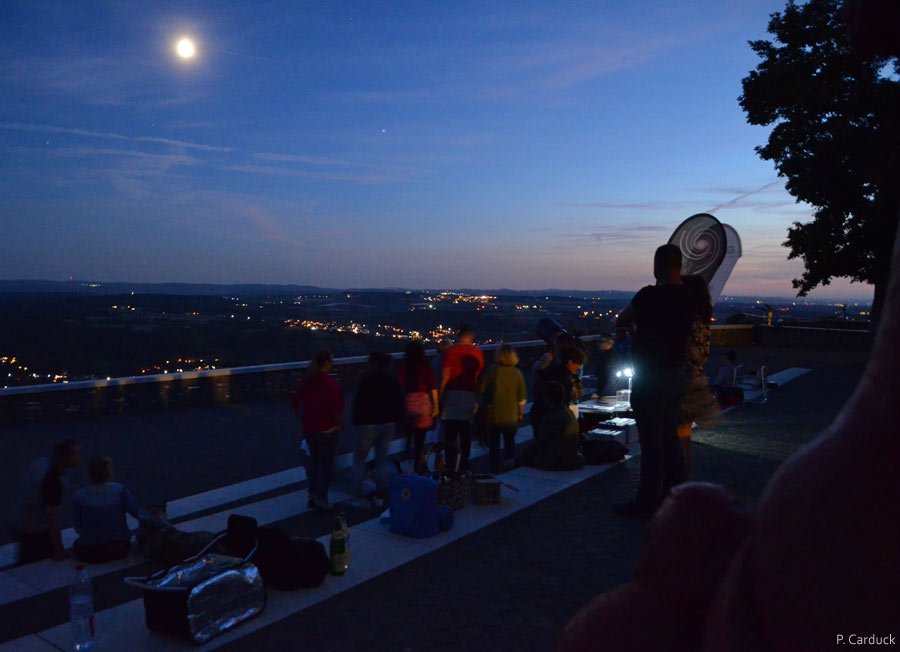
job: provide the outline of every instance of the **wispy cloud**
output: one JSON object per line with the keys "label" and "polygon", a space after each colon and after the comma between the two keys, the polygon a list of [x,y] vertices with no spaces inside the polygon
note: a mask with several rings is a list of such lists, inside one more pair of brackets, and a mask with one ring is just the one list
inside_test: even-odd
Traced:
{"label": "wispy cloud", "polygon": [[301,169],[266,165],[239,164],[218,166],[222,170],[234,172],[285,177],[298,177],[323,180],[351,182],[366,184],[373,184],[403,181],[408,179],[404,176],[373,173],[331,172],[317,172]]}
{"label": "wispy cloud", "polygon": [[493,91],[498,96],[511,95],[530,90],[543,90],[548,91],[566,89],[647,62],[679,42],[673,39],[654,38],[645,40],[637,39],[621,43],[605,41],[601,43],[546,42],[536,49],[521,50],[492,60],[488,69],[491,76],[498,80],[508,80],[505,84],[495,87]]}
{"label": "wispy cloud", "polygon": [[311,166],[356,169],[368,169],[385,171],[389,166],[376,163],[308,155],[294,154],[270,153],[255,153],[254,157],[265,161],[302,164]]}
{"label": "wispy cloud", "polygon": [[655,201],[645,201],[625,202],[621,203],[600,201],[586,202],[562,201],[560,205],[579,208],[600,208],[630,210],[666,210],[683,209],[689,202]]}
{"label": "wispy cloud", "polygon": [[211,152],[231,152],[234,148],[151,136],[134,136],[113,132],[101,132],[77,128],[72,128],[41,124],[31,124],[15,122],[0,122],[0,129],[4,129],[25,132],[48,133],[57,133],[90,138],[127,141],[141,143],[151,143]]}
{"label": "wispy cloud", "polygon": [[657,233],[670,231],[668,226],[647,224],[645,225],[617,226],[611,226],[607,228],[587,227],[583,230],[569,230],[556,234],[556,238],[572,243],[588,244],[592,245],[597,243],[616,242],[620,243],[653,239],[657,239]]}
{"label": "wispy cloud", "polygon": [[[780,214],[798,215],[808,213],[806,209],[799,207],[789,211],[783,210],[789,207],[793,207],[796,203],[781,191],[781,180],[777,179],[758,187],[747,188],[733,187],[711,188],[698,192],[717,194],[729,194],[734,195],[707,209],[702,208],[707,200],[684,200],[678,201],[656,200],[615,202],[607,201],[561,201],[559,205],[575,208],[595,208],[631,211],[682,211],[705,212],[714,214],[733,208],[750,208],[763,212]],[[774,192],[779,195],[774,198],[749,199],[758,195],[763,195]]]}
{"label": "wispy cloud", "polygon": [[206,209],[199,211],[204,214],[214,214],[228,228],[233,229],[234,236],[243,239],[254,239],[283,244],[299,249],[316,250],[321,248],[325,240],[359,233],[369,228],[359,224],[351,215],[322,215],[311,212],[310,207],[292,202],[275,202],[237,193],[204,191],[200,192],[190,192],[181,197],[182,201],[193,202]]}
{"label": "wispy cloud", "polygon": [[[614,73],[647,63],[696,36],[667,37],[610,34],[608,29],[599,28],[571,38],[548,37],[530,40],[526,45],[519,41],[502,40],[442,53],[439,58],[423,60],[420,53],[412,52],[403,58],[402,51],[390,52],[391,56],[414,61],[422,67],[418,82],[401,87],[357,89],[336,96],[348,101],[407,105],[418,103],[441,102],[460,103],[483,102],[501,102],[532,97],[551,98],[554,103],[564,102],[559,93]],[[360,68],[377,64],[374,60],[356,62]]]}
{"label": "wispy cloud", "polygon": [[712,208],[706,212],[714,213],[735,205],[741,202],[748,197],[761,193],[762,193],[783,183],[781,180],[777,179],[757,188],[752,189],[739,192],[736,196],[724,202],[719,204]]}
{"label": "wispy cloud", "polygon": [[23,148],[11,148],[10,151],[19,152],[40,153],[45,156],[49,156],[65,158],[116,157],[137,158],[160,163],[168,168],[177,165],[199,165],[205,163],[202,159],[182,153],[153,153],[136,150],[105,148],[77,147],[58,147],[50,149],[44,149],[29,147]]}
{"label": "wispy cloud", "polygon": [[42,95],[62,95],[89,105],[112,106],[134,106],[146,110],[182,104],[202,97],[197,90],[173,92],[171,88],[162,88],[158,83],[158,68],[144,59],[124,57],[76,56],[68,55],[21,58],[8,61],[0,74],[0,81],[23,92]]}

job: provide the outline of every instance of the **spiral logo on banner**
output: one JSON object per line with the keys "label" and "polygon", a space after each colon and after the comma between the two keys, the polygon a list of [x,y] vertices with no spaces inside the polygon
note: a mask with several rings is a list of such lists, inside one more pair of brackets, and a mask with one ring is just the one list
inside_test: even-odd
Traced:
{"label": "spiral logo on banner", "polygon": [[682,275],[700,275],[709,283],[722,263],[727,251],[727,238],[725,229],[718,219],[709,214],[701,213],[690,217],[677,227],[670,238],[668,243],[677,245],[682,253],[683,260],[682,269]]}

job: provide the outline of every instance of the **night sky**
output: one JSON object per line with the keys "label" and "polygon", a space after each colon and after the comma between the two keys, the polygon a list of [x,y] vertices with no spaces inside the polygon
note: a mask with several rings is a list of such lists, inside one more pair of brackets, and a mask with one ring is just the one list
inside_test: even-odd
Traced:
{"label": "night sky", "polygon": [[[635,289],[650,281],[652,252],[686,216],[708,210],[740,231],[745,249],[725,293],[788,297],[801,266],[780,244],[791,221],[808,219],[810,208],[795,204],[769,163],[757,159],[752,147],[764,143],[768,130],[748,126],[737,102],[741,80],[758,62],[746,42],[764,36],[768,15],[783,8],[783,0],[734,2],[337,2],[4,2],[0,6],[0,278],[313,284],[334,287]],[[812,296],[871,296],[871,288],[839,281]],[[175,45],[183,37],[194,39],[196,57],[180,60]]]}

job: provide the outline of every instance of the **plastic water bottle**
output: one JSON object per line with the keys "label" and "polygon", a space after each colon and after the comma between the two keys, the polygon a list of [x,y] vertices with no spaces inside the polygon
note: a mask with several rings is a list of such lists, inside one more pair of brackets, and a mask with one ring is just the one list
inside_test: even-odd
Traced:
{"label": "plastic water bottle", "polygon": [[72,650],[77,651],[88,650],[94,647],[95,640],[93,599],[91,578],[87,573],[83,564],[79,564],[76,568],[76,574],[69,588],[70,616],[72,636]]}

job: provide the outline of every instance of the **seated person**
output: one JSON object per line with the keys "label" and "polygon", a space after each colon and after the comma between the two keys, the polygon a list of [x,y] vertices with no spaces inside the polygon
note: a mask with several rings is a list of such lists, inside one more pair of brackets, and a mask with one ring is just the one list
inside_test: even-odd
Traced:
{"label": "seated person", "polygon": [[25,564],[50,558],[60,562],[68,557],[62,541],[60,520],[63,507],[69,503],[68,479],[69,472],[81,464],[81,444],[73,438],[67,438],[55,444],[51,458],[40,458],[31,463],[26,473],[10,523],[13,535],[19,542],[19,562]]}
{"label": "seated person", "polygon": [[547,412],[543,415],[535,431],[535,440],[525,462],[541,469],[555,471],[575,470],[584,467],[585,461],[580,451],[580,434],[578,422],[568,405],[567,389],[557,382],[551,381],[544,387],[544,395],[548,408]]}
{"label": "seated person", "polygon": [[710,386],[718,388],[728,388],[736,386],[736,377],[738,368],[737,359],[737,354],[734,350],[730,350],[723,356],[722,363],[716,376]]}
{"label": "seated person", "polygon": [[73,545],[73,552],[79,560],[89,563],[102,563],[124,558],[131,548],[131,536],[126,519],[126,514],[160,528],[166,526],[138,505],[133,495],[122,485],[112,481],[113,470],[110,457],[96,456],[89,461],[88,470],[92,485],[77,491],[73,499],[74,511],[74,527],[79,536]]}
{"label": "seated person", "polygon": [[[546,387],[551,383],[555,382],[563,387],[566,405],[574,405],[581,399],[583,392],[583,385],[580,374],[587,359],[586,352],[577,346],[570,346],[561,351],[555,363],[539,372],[532,391],[533,397],[531,412],[532,425],[538,425],[545,414],[551,409],[546,392]],[[577,414],[577,408],[570,408]]]}

